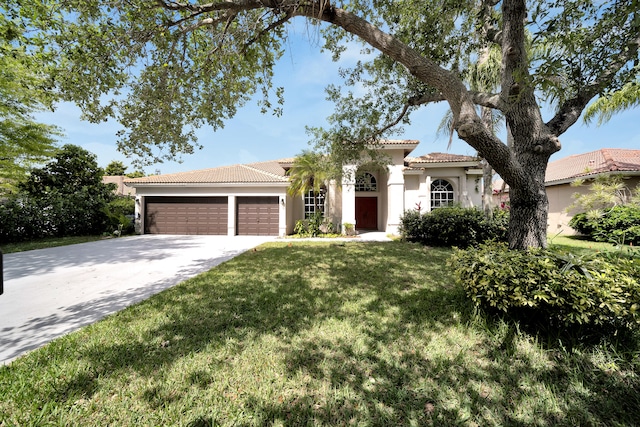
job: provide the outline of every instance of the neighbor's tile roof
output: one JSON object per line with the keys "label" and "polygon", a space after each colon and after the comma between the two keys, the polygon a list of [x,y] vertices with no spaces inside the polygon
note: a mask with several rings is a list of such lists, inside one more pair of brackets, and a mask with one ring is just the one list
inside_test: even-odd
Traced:
{"label": "neighbor's tile roof", "polygon": [[189,184],[212,183],[228,184],[235,183],[284,183],[288,182],[284,170],[277,161],[267,161],[248,164],[242,164],[169,174],[151,176],[127,180],[126,182],[134,187],[137,184]]}
{"label": "neighbor's tile roof", "polygon": [[[609,172],[640,172],[640,150],[606,148],[590,152],[566,157],[549,163],[547,167],[545,178],[545,184],[550,185],[564,181],[569,181],[579,178],[586,177]],[[493,182],[493,188],[494,192],[502,191],[503,181],[499,179]]]}
{"label": "neighbor's tile roof", "polygon": [[473,156],[460,155],[447,153],[432,153],[417,157],[406,157],[405,160],[408,164],[413,165],[439,163],[464,162],[473,162],[478,161],[478,158]]}
{"label": "neighbor's tile roof", "polygon": [[417,140],[410,140],[405,139],[401,140],[380,140],[379,143],[381,145],[409,145],[413,144],[417,145],[421,141]]}
{"label": "neighbor's tile roof", "polygon": [[546,171],[545,182],[549,183],[552,182],[588,176],[608,172],[640,171],[640,150],[606,148],[587,153],[569,156],[549,163]]}

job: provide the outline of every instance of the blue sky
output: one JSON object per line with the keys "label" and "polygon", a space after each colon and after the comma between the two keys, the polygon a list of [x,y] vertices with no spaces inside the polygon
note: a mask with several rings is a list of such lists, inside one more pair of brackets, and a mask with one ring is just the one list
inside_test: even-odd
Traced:
{"label": "blue sky", "polygon": [[[357,46],[347,52],[339,63],[334,63],[329,52],[321,53],[317,35],[299,24],[290,33],[291,39],[290,46],[277,66],[274,86],[282,86],[285,90],[284,114],[279,117],[261,114],[255,102],[250,102],[238,112],[236,116],[227,122],[224,129],[214,132],[209,128],[203,128],[198,131],[199,142],[205,147],[191,155],[184,155],[182,163],[167,162],[144,168],[146,173],[170,173],[242,163],[271,160],[293,156],[308,148],[309,137],[305,131],[305,126],[326,126],[326,118],[333,112],[333,105],[325,100],[324,88],[331,83],[341,84],[337,69],[352,64],[362,57]],[[581,120],[560,137],[563,149],[553,156],[552,160],[601,148],[640,148],[640,107],[617,115],[609,122],[599,127],[594,124],[587,126]],[[57,125],[63,129],[66,136],[60,139],[60,144],[68,143],[78,145],[97,155],[99,165],[104,167],[113,160],[119,160],[130,167],[130,160],[116,150],[116,133],[120,128],[116,122],[108,122],[97,125],[80,120],[80,110],[72,104],[60,104],[54,113],[42,113],[37,116],[39,120]],[[436,129],[447,108],[445,102],[424,107],[412,116],[412,125],[406,126],[400,138],[420,140],[420,144],[412,155],[421,155],[433,152],[447,152],[448,138],[436,136]],[[475,155],[475,151],[464,142],[456,139],[448,151],[457,154]],[[547,121],[552,113],[542,114]],[[133,168],[129,167],[126,172],[132,172]]]}

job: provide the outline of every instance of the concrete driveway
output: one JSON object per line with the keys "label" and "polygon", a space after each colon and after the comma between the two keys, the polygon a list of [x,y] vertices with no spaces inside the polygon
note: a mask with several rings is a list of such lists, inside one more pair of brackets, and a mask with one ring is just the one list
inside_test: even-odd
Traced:
{"label": "concrete driveway", "polygon": [[29,351],[37,348],[56,338],[96,321],[211,268],[274,237],[234,236],[183,236],[145,235],[105,240],[75,245],[4,255],[4,294],[0,296],[0,366]]}

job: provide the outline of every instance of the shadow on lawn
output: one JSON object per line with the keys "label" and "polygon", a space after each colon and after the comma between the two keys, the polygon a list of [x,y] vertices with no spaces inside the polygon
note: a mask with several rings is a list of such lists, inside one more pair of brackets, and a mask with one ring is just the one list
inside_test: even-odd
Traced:
{"label": "shadow on lawn", "polygon": [[[449,252],[395,243],[370,243],[337,247],[274,246],[244,255],[208,273],[161,294],[144,304],[155,308],[161,322],[138,338],[133,331],[119,343],[94,346],[81,354],[93,368],[91,375],[84,371],[52,390],[47,399],[54,401],[68,400],[69,396],[89,397],[96,392],[95,378],[132,370],[158,384],[161,369],[190,354],[224,346],[230,353],[239,354],[248,340],[268,334],[281,338],[288,376],[305,375],[315,381],[328,382],[329,392],[302,388],[281,401],[254,395],[245,396],[242,410],[250,412],[256,424],[307,425],[317,423],[328,425],[362,424],[371,425],[593,425],[631,425],[640,413],[639,378],[601,370],[588,357],[578,355],[541,364],[528,353],[517,348],[515,330],[494,331],[494,345],[487,345],[487,331],[462,326],[472,321],[472,308],[444,268]],[[360,345],[343,338],[304,337],[310,328],[330,319],[341,321],[354,319],[364,337]],[[142,394],[153,411],[180,399],[180,394],[168,396],[154,385]],[[210,373],[200,370],[185,374],[185,382],[203,389],[210,387]],[[199,415],[189,425],[243,424],[231,420]],[[117,315],[118,324],[135,323],[140,311],[134,307]],[[482,343],[468,348],[463,336],[446,335],[462,329]],[[279,262],[278,274],[271,274],[263,261],[263,252]],[[551,389],[559,402],[536,401]],[[335,283],[318,283],[315,279],[321,270]],[[440,351],[433,353],[425,348],[440,339]],[[518,411],[525,406],[535,417],[523,417]],[[424,335],[420,345],[414,346],[411,338]]]}

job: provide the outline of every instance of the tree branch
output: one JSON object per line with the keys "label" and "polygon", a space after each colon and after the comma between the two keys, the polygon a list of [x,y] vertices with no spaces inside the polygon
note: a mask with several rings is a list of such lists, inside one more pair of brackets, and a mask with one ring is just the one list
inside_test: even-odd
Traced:
{"label": "tree branch", "polygon": [[[454,117],[459,136],[488,159],[506,181],[511,174],[510,168],[518,167],[506,146],[484,126],[476,110],[476,101],[488,106],[500,105],[494,96],[472,95],[456,74],[442,67],[434,61],[423,56],[393,36],[381,30],[353,13],[333,6],[326,0],[311,0],[307,1],[293,0],[223,0],[219,2],[202,5],[197,5],[167,0],[156,0],[164,8],[175,11],[187,10],[196,13],[203,11],[212,12],[226,10],[234,12],[245,10],[270,9],[276,11],[283,11],[287,13],[287,19],[298,16],[321,20],[335,25],[360,38],[377,50],[406,67],[409,72],[421,81],[436,89],[439,93],[429,98],[414,99],[413,102],[443,100],[448,102]],[[402,120],[405,110],[398,121]]]}
{"label": "tree branch", "polygon": [[585,87],[577,93],[575,97],[567,100],[559,109],[557,113],[547,124],[554,135],[558,136],[567,131],[569,127],[576,123],[589,102],[611,83],[621,69],[631,61],[637,58],[640,47],[640,35],[638,35],[627,44],[627,48],[614,57],[617,58],[609,63],[600,76],[593,82]]}
{"label": "tree branch", "polygon": [[501,32],[495,25],[492,18],[491,13],[493,9],[499,2],[499,0],[483,0],[481,1],[479,17],[482,23],[482,34],[486,41],[500,45],[501,45]]}
{"label": "tree branch", "polygon": [[236,13],[233,13],[229,14],[225,14],[226,22],[225,26],[222,32],[222,41],[220,44],[209,52],[208,55],[210,57],[214,56],[219,50],[222,46],[222,43],[226,37],[227,35],[232,22],[236,19],[237,15]]}
{"label": "tree branch", "polygon": [[245,44],[244,49],[246,49],[262,37],[263,35],[276,28],[283,25],[291,19],[293,15],[289,12],[286,12],[284,17],[272,23],[268,26],[260,31],[256,36],[248,40]]}

